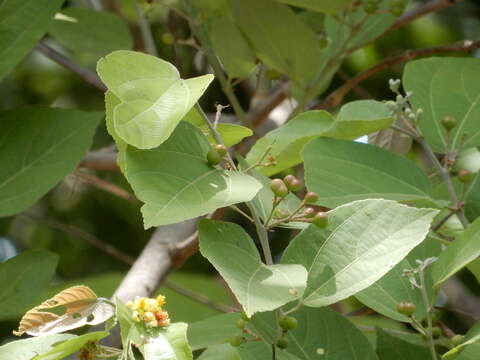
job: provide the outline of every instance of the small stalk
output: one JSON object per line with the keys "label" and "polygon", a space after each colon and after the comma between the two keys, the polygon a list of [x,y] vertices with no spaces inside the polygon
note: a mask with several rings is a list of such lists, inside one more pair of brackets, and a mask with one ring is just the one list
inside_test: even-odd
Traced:
{"label": "small stalk", "polygon": [[427,327],[426,332],[427,339],[432,358],[432,360],[436,360],[438,359],[434,344],[432,333],[432,325],[431,308],[430,301],[429,301],[425,282],[424,269],[423,267],[420,267],[419,275],[421,296],[426,308]]}
{"label": "small stalk", "polygon": [[152,31],[150,25],[141,8],[137,0],[133,0],[134,5],[137,16],[143,41],[144,41],[145,49],[148,53],[154,56],[158,56],[158,51],[156,47]]}

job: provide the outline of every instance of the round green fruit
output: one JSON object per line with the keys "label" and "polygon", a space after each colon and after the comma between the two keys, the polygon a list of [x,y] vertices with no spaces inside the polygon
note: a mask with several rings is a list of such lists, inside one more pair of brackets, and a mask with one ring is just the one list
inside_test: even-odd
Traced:
{"label": "round green fruit", "polygon": [[432,328],[432,336],[434,339],[438,339],[442,334],[442,331],[440,327],[436,326],[435,326],[433,327]]}
{"label": "round green fruit", "polygon": [[306,218],[313,218],[317,212],[313,207],[306,207],[303,213],[303,216]]}
{"label": "round green fruit", "polygon": [[167,45],[171,45],[174,44],[175,40],[175,38],[173,34],[169,32],[164,32],[166,33],[163,33],[161,38],[163,43]]}
{"label": "round green fruit", "polygon": [[227,149],[224,145],[220,144],[216,144],[213,148],[219,154],[222,156],[225,156],[227,153]]}
{"label": "round green fruit", "polygon": [[301,189],[302,185],[300,181],[293,175],[286,175],[283,180],[287,187],[290,191],[297,191]]}
{"label": "round green fruit", "polygon": [[210,149],[207,154],[207,161],[211,166],[219,164],[222,160],[222,156],[214,149]]}
{"label": "round green fruit", "polygon": [[240,346],[244,341],[244,338],[240,336],[234,336],[230,338],[229,337],[228,342],[229,342],[231,346],[236,347]]}
{"label": "round green fruit", "polygon": [[408,302],[401,302],[397,304],[397,311],[400,313],[409,317],[414,313],[416,309],[416,305],[414,303]]}
{"label": "round green fruit", "polygon": [[319,198],[318,194],[314,192],[307,192],[304,198],[304,202],[308,204],[311,204],[317,202]]}
{"label": "round green fruit", "polygon": [[318,227],[321,228],[326,228],[328,225],[328,214],[324,212],[317,212],[313,218],[312,219],[312,223]]}
{"label": "round green fruit", "polygon": [[239,319],[236,324],[239,329],[244,329],[246,325],[246,321],[242,319]]}
{"label": "round green fruit", "polygon": [[445,116],[441,121],[442,126],[448,131],[452,130],[453,129],[457,126],[458,123],[455,117],[451,116]]}
{"label": "round green fruit", "polygon": [[289,191],[286,185],[283,180],[279,179],[273,179],[271,182],[270,187],[273,192],[277,197],[282,198],[286,196],[289,192]]}
{"label": "round green fruit", "polygon": [[456,334],[458,335],[455,335],[450,339],[453,346],[457,346],[463,343],[464,341],[464,335]]}
{"label": "round green fruit", "polygon": [[283,338],[280,338],[277,342],[276,344],[278,348],[282,349],[286,349],[288,346],[288,340]]}
{"label": "round green fruit", "polygon": [[296,329],[298,325],[298,322],[296,318],[289,316],[284,316],[279,319],[279,324],[282,329],[286,331],[288,331]]}

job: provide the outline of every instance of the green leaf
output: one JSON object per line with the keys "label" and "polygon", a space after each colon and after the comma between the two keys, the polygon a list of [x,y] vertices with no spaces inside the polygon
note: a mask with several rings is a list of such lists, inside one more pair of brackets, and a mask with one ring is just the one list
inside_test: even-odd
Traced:
{"label": "green leaf", "polygon": [[310,28],[301,21],[289,7],[272,0],[233,0],[233,14],[237,23],[252,45],[258,57],[268,66],[287,75],[295,82],[303,87],[307,87],[315,79],[319,69],[318,62],[322,54],[316,35]]}
{"label": "green leaf", "polygon": [[236,348],[233,347],[228,344],[217,344],[210,347],[203,352],[197,360],[242,360]]}
{"label": "green leaf", "polygon": [[243,78],[247,77],[255,66],[255,56],[250,46],[231,17],[225,16],[213,18],[212,20],[209,31],[214,51],[220,59],[228,75],[233,78]]}
{"label": "green leaf", "polygon": [[32,360],[60,360],[78,351],[84,347],[88,342],[93,341],[98,341],[104,338],[110,334],[104,331],[99,331],[97,332],[93,332],[83,335],[71,338],[61,342],[52,347],[52,349],[39,355],[34,357]]}
{"label": "green leaf", "polygon": [[480,219],[477,219],[457,238],[442,252],[438,259],[433,265],[433,277],[435,286],[439,286],[443,282],[472,261],[476,259],[480,254]]}
{"label": "green leaf", "polygon": [[[469,345],[474,344],[480,342],[480,322],[476,322],[474,326],[471,327],[465,335],[464,340],[460,345],[458,345],[444,354],[443,353],[442,359],[456,359],[459,357],[450,357],[458,353],[462,354]],[[459,359],[460,358],[464,359],[460,355]]]}
{"label": "green leaf", "polygon": [[320,229],[312,225],[305,229],[289,244],[282,257],[282,264],[303,264],[308,271],[308,282],[302,301],[308,306],[317,307],[326,306],[351,296],[368,287],[378,280],[397,264],[416,246],[422,242],[429,230],[430,223],[438,211],[430,209],[418,209],[399,204],[393,201],[377,199],[369,199],[346,204],[329,212],[329,226],[325,229]]}
{"label": "green leaf", "polygon": [[[399,321],[410,322],[410,318],[398,312],[396,308],[398,303],[405,301],[411,302],[416,305],[415,318],[420,320],[424,318],[426,311],[425,305],[422,299],[421,292],[417,289],[412,287],[407,277],[402,274],[405,269],[413,269],[419,267],[415,260],[424,260],[430,257],[437,256],[441,251],[441,244],[437,239],[428,238],[410,252],[408,256],[404,259],[384,276],[373,284],[355,295],[355,297],[367,306],[379,313]],[[433,283],[431,277],[431,272],[427,270],[425,276],[428,291],[431,293]]]}
{"label": "green leaf", "polygon": [[26,55],[43,36],[49,28],[55,14],[60,8],[64,0],[25,0],[20,2],[17,0],[3,0],[0,9],[0,79],[4,77]]}
{"label": "green leaf", "polygon": [[433,206],[435,205],[430,198],[432,191],[431,185],[424,172],[411,161],[393,153],[371,145],[342,140],[323,138],[319,138],[310,142],[304,149],[302,154],[305,165],[305,181],[308,189],[318,193],[320,197],[318,203],[331,208],[351,201],[368,198],[382,198],[400,201],[425,201]]}
{"label": "green leaf", "polygon": [[[429,58],[409,62],[405,67],[403,79],[405,90],[414,92],[410,100],[415,110],[422,107],[423,113],[420,125],[423,134],[435,151],[444,152],[446,148],[455,149],[460,147],[467,148],[480,145],[480,132],[477,120],[480,115],[480,83],[475,79],[480,70],[480,60],[472,58]],[[451,131],[450,140],[447,141],[446,134],[441,124],[441,120],[447,115],[455,117],[459,124]]]}
{"label": "green leaf", "polygon": [[142,333],[141,325],[133,321],[132,315],[132,311],[123,303],[117,298],[115,299],[116,311],[116,316],[118,320],[120,329],[120,333],[122,344],[124,349],[128,349],[132,344],[139,345],[143,343],[142,338],[143,334]]}
{"label": "green leaf", "polygon": [[[221,136],[226,147],[230,147],[237,144],[245,138],[253,135],[253,131],[246,127],[238,125],[232,124],[218,124],[217,129]],[[207,134],[209,142],[213,145],[217,143],[210,131],[206,125],[199,126],[205,134]]]}
{"label": "green leaf", "polygon": [[[185,80],[181,79],[177,70],[172,64],[153,56],[137,52],[119,50],[114,52],[99,60],[96,70],[108,88],[122,103],[115,105],[110,105],[113,109],[113,127],[117,136],[127,143],[141,149],[150,149],[158,146],[168,138],[181,120],[195,104],[213,79],[213,75],[207,75]],[[112,97],[106,97],[106,101],[112,101]]]}
{"label": "green leaf", "polygon": [[0,137],[0,162],[2,166],[0,170],[0,216],[8,216],[23,211],[34,203],[74,169],[85,155],[91,144],[94,133],[98,123],[103,114],[98,112],[90,112],[33,106],[28,106],[0,113],[0,122],[2,130]]}
{"label": "green leaf", "polygon": [[264,174],[269,176],[296,165],[301,162],[300,153],[305,145],[311,140],[325,133],[332,126],[334,119],[328,112],[324,111],[315,110],[313,111],[308,111],[297,116],[282,126],[269,132],[257,141],[248,154],[246,159],[248,163],[253,164],[258,163],[267,151],[274,157],[277,164],[274,166],[263,167],[260,171]]}
{"label": "green leaf", "polygon": [[158,331],[158,335],[146,337],[146,342],[141,348],[145,360],[192,360],[193,358],[191,350],[188,344],[186,334],[188,325],[184,323],[173,323],[167,327]]}
{"label": "green leaf", "polygon": [[2,290],[0,294],[0,319],[11,319],[23,314],[26,311],[39,303],[39,299],[43,291],[47,288],[54,273],[58,262],[58,256],[49,252],[43,251],[27,251],[5,262],[0,264],[0,287]]}
{"label": "green leaf", "polygon": [[[391,0],[381,0],[379,3],[379,12],[375,14],[366,14],[362,6],[355,7],[354,11],[347,13],[344,17],[331,16],[327,16],[325,20],[325,28],[330,41],[330,47],[336,51],[341,44],[348,44],[348,48],[359,48],[366,44],[370,43],[386,31],[393,23],[397,18],[388,11],[391,4]],[[352,30],[354,28],[353,24],[361,24],[361,31]]]}
{"label": "green leaf", "polygon": [[[373,360],[377,360],[374,350],[368,340],[356,326],[343,316],[329,308],[314,308],[303,307],[290,315],[297,319],[298,323],[298,327],[293,331],[289,331],[287,337],[289,344],[287,351],[298,359],[305,360],[317,359],[328,360],[345,360],[350,359]],[[254,332],[260,335],[266,342],[275,341],[278,336],[278,329],[275,314],[271,313],[261,313],[254,316],[251,321],[251,325]]]}
{"label": "green leaf", "polygon": [[358,100],[343,105],[338,114],[331,128],[328,129],[324,136],[342,139],[355,139],[363,135],[369,134],[388,127],[393,123],[393,119],[387,107],[383,103],[372,100]]}
{"label": "green leaf", "polygon": [[208,165],[206,161],[206,155],[210,148],[208,141],[200,131],[189,123],[181,122],[168,140],[156,149],[148,150],[141,150],[129,147],[126,152],[126,176],[139,199],[146,203],[141,209],[144,219],[145,228],[173,223],[206,214],[219,208],[237,203],[251,200],[261,188],[261,184],[251,176],[235,171],[220,170]]}
{"label": "green leaf", "polygon": [[261,261],[260,256],[251,238],[240,226],[232,223],[206,220],[202,220],[199,224],[200,244],[200,250],[203,256],[209,260],[226,281],[248,316],[260,311],[269,311],[277,308],[300,297],[303,292],[307,274],[302,265],[264,265]]}
{"label": "green leaf", "polygon": [[396,337],[377,327],[377,353],[380,360],[422,360],[429,359],[431,356],[429,349],[425,346],[416,345]]}
{"label": "green leaf", "polygon": [[472,344],[470,345],[465,347],[465,349],[461,352],[453,357],[444,357],[450,360],[476,360],[478,359],[478,355],[480,352],[480,344]]}
{"label": "green leaf", "polygon": [[239,313],[225,313],[227,314],[222,314],[190,324],[188,329],[187,336],[192,350],[196,350],[212,346],[212,345],[225,343],[230,336],[241,335],[241,330],[236,326],[236,322],[241,318]]}
{"label": "green leaf", "polygon": [[95,55],[102,56],[115,50],[124,49],[131,49],[133,45],[133,40],[129,29],[126,22],[117,16],[110,12],[96,11],[91,9],[76,7],[72,7],[61,10],[62,17],[58,17],[53,22],[49,29],[50,34],[63,46],[76,52],[82,52],[91,53]]}
{"label": "green leaf", "polygon": [[247,161],[252,164],[258,163],[266,151],[270,148],[270,154],[275,157],[277,165],[262,168],[262,174],[272,175],[302,162],[300,153],[305,145],[313,139],[322,136],[343,139],[354,139],[390,126],[393,121],[386,106],[382,103],[371,100],[360,100],[345,104],[341,109],[335,120],[328,112],[315,110],[300,114],[284,125],[268,133],[255,144],[247,156]]}
{"label": "green leaf", "polygon": [[12,354],[15,354],[15,360],[32,360],[35,356],[50,351],[57,343],[77,337],[75,335],[67,334],[56,334],[39,337],[35,337],[21,340],[12,341],[1,346],[0,347],[0,360],[12,360]]}
{"label": "green leaf", "polygon": [[277,0],[280,2],[288,4],[294,6],[331,14],[337,13],[342,10],[348,5],[354,1],[352,0],[340,0],[336,1],[326,0]]}

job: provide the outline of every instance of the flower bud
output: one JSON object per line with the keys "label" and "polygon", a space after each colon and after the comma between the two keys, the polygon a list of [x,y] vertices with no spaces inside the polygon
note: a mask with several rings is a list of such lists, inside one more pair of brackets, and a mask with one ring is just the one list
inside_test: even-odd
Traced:
{"label": "flower bud", "polygon": [[280,179],[273,179],[271,182],[270,187],[273,192],[276,196],[280,198],[284,198],[289,192],[289,191],[285,183]]}
{"label": "flower bud", "polygon": [[434,326],[433,328],[432,326],[432,336],[434,339],[438,339],[442,334],[442,330],[438,326]]}
{"label": "flower bud", "polygon": [[327,227],[328,223],[328,214],[324,212],[318,212],[312,219],[312,223],[318,227],[320,228],[324,228]]}
{"label": "flower bud", "polygon": [[287,187],[290,191],[297,191],[301,189],[302,185],[300,181],[293,175],[286,175],[283,180]]}
{"label": "flower bud", "polygon": [[242,319],[239,319],[236,324],[239,329],[244,329],[246,325],[246,321]]}
{"label": "flower bud", "polygon": [[416,305],[414,303],[410,302],[401,302],[397,304],[397,311],[400,313],[405,315],[409,317],[414,313],[416,309]]}

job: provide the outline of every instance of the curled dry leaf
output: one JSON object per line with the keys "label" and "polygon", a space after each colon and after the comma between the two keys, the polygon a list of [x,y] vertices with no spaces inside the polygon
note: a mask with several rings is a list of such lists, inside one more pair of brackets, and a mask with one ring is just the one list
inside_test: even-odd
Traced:
{"label": "curled dry leaf", "polygon": [[114,307],[104,299],[98,298],[94,292],[89,288],[85,286],[75,286],[63,290],[52,298],[47,300],[38,306],[28,311],[21,319],[18,330],[13,333],[19,337],[25,333],[34,336],[47,335],[54,334],[77,328],[86,325],[95,325],[103,322],[115,314]]}

